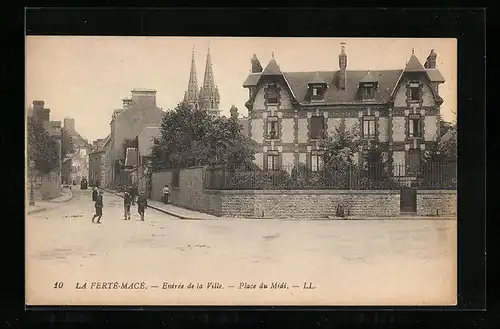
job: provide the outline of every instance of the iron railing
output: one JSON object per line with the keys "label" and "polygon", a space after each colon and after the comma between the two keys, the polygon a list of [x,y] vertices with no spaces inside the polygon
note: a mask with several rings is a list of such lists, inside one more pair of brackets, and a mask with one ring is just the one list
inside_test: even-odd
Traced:
{"label": "iron railing", "polygon": [[442,164],[427,164],[415,167],[396,164],[391,166],[375,165],[370,166],[352,165],[317,171],[312,171],[303,166],[298,167],[292,166],[283,166],[278,170],[262,170],[250,167],[240,168],[209,167],[206,171],[205,178],[205,188],[217,190],[261,190],[296,189],[363,190],[390,190],[411,186],[421,189],[456,189],[457,184],[456,165]]}

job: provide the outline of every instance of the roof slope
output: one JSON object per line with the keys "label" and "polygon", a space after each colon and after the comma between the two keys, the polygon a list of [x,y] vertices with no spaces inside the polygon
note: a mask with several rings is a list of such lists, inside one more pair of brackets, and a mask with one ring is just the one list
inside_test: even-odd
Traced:
{"label": "roof slope", "polygon": [[[325,98],[325,104],[353,104],[362,102],[358,94],[359,83],[366,75],[369,71],[346,71],[346,86],[345,90],[336,88],[338,79],[339,71],[323,71],[317,72],[328,85],[333,87],[328,88]],[[390,100],[392,91],[397,82],[402,70],[386,70],[382,71],[370,71],[370,73],[378,82],[379,87],[375,95],[375,101],[381,103]],[[308,92],[308,82],[314,78],[316,72],[285,72],[284,75],[294,95],[300,103],[310,103],[309,99],[306,97]]]}

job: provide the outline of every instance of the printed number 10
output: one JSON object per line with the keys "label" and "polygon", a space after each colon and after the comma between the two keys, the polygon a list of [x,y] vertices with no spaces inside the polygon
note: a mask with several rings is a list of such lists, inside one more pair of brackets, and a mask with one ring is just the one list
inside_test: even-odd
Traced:
{"label": "printed number 10", "polygon": [[54,289],[63,288],[63,282],[55,282],[54,287]]}

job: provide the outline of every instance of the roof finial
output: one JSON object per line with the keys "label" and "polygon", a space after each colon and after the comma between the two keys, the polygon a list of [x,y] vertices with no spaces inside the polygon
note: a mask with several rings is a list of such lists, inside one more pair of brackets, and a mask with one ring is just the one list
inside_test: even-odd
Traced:
{"label": "roof finial", "polygon": [[412,48],[412,55],[414,55],[414,48]]}
{"label": "roof finial", "polygon": [[275,58],[274,51],[272,51],[272,59],[274,59]]}

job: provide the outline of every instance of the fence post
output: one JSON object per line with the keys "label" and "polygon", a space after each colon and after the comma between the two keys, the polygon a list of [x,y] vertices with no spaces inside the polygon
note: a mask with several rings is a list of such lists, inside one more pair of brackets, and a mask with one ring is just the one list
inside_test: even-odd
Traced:
{"label": "fence post", "polygon": [[349,165],[349,170],[348,168],[349,176],[348,175],[349,183],[349,190],[352,190],[352,179],[351,174],[352,176],[352,166],[351,168],[352,164],[350,162]]}

